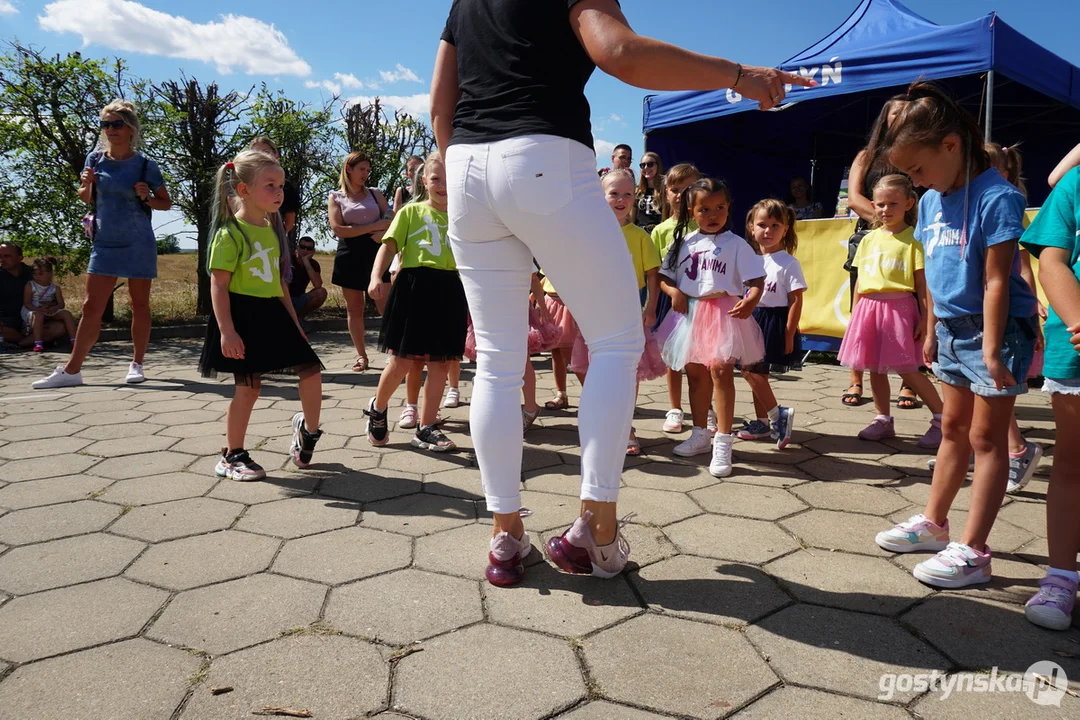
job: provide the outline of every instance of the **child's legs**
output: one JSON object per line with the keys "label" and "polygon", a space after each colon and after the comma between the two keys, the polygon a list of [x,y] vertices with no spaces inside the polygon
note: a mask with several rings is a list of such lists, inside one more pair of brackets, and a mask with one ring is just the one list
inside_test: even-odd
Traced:
{"label": "child's legs", "polygon": [[916,371],[915,372],[900,374],[904,384],[913,389],[929,410],[935,415],[941,414],[943,409],[943,402],[931,380],[920,372]]}
{"label": "child's legs", "polygon": [[128,287],[132,316],[131,332],[134,349],[133,358],[134,362],[142,364],[144,360],[146,350],[149,344],[151,327],[150,302],[150,295],[152,280],[146,279],[128,279]]}
{"label": "child's legs", "polygon": [[1010,420],[1008,442],[1009,452],[1013,454],[1018,454],[1026,451],[1026,441],[1019,428],[1015,412]]}
{"label": "child's legs", "polygon": [[421,426],[426,426],[435,423],[446,382],[450,362],[429,362],[426,382],[424,386],[424,401],[421,410]]}
{"label": "child's legs", "polygon": [[870,377],[871,391],[876,412],[881,415],[890,415],[891,387],[888,375],[871,372]]}
{"label": "child's legs", "polygon": [[942,424],[942,442],[938,449],[929,498],[923,514],[939,526],[945,522],[954,499],[966,478],[972,449],[971,442],[972,415],[974,404],[974,395],[969,389],[942,383],[944,401]]}
{"label": "child's legs", "polygon": [[531,359],[527,359],[523,377],[523,404],[525,411],[531,415],[535,414],[538,408],[536,400],[536,378],[535,371],[532,364]]}
{"label": "child's legs", "polygon": [[752,389],[756,418],[768,418],[768,413],[778,405],[775,395],[771,388],[768,374],[750,372],[744,369],[742,375]]}
{"label": "child's legs", "polygon": [[711,369],[711,373],[713,388],[713,399],[718,421],[717,433],[727,435],[731,433],[734,413],[735,398],[734,375],[734,364],[718,364]]}
{"label": "child's legs", "polygon": [[[555,382],[556,390],[565,394],[567,390],[567,365],[568,359],[564,353],[564,349],[560,348],[554,348],[551,353],[553,373]],[[565,352],[569,353],[569,348]]]}
{"label": "child's legs", "polygon": [[451,388],[458,388],[460,382],[461,368],[461,360],[456,360],[448,363],[448,386]]}
{"label": "child's legs", "polygon": [[257,377],[251,379],[251,384],[245,384],[238,376],[235,387],[234,395],[226,414],[226,427],[227,449],[231,450],[243,448],[251,413],[260,393],[261,387],[261,378]]}
{"label": "child's legs", "polygon": [[418,405],[419,399],[423,382],[423,373],[424,363],[417,362],[412,364],[405,377],[406,389],[406,402],[411,405]]}
{"label": "child's legs", "polygon": [[64,308],[56,313],[53,317],[63,323],[68,338],[74,338],[76,330],[75,320],[72,314]]}
{"label": "child's legs", "polygon": [[1073,442],[1062,442],[1064,428],[1077,427],[1080,422],[1080,396],[1056,393],[1051,396],[1059,440],[1054,449],[1054,460],[1046,502],[1047,514],[1047,537],[1049,549],[1049,566],[1063,570],[1075,570],[1077,566],[1076,558],[1080,547],[1080,444]]}
{"label": "child's legs", "polygon": [[375,409],[384,410],[388,405],[390,399],[410,370],[416,365],[422,370],[423,362],[416,362],[410,359],[405,359],[391,355],[380,377],[375,398]]}
{"label": "child's legs", "polygon": [[713,392],[711,375],[709,369],[703,365],[692,363],[685,366],[688,382],[692,422],[694,427],[705,428],[707,423],[707,416],[711,401]]}
{"label": "child's legs", "polygon": [[990,397],[975,396],[971,430],[971,442],[976,458],[975,469],[972,486],[969,515],[962,542],[982,552],[1005,495],[1009,467],[1007,446],[1008,428],[1015,403],[1015,396],[1003,397]]}
{"label": "child's legs", "polygon": [[668,369],[666,376],[669,399],[669,406],[673,409],[682,409],[682,371],[670,369]]}
{"label": "child's legs", "polygon": [[321,387],[321,370],[317,367],[299,371],[299,391],[305,426],[309,433],[314,433],[318,431],[320,420],[322,396]]}
{"label": "child's legs", "polygon": [[31,313],[31,332],[35,342],[39,342],[43,340],[43,330],[45,319],[45,313],[40,311]]}

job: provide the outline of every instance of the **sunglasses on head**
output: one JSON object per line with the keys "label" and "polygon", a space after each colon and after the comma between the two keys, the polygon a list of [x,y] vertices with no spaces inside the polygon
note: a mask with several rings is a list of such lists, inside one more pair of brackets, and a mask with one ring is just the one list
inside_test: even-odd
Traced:
{"label": "sunglasses on head", "polygon": [[644,169],[648,167],[655,167],[657,163],[654,161],[647,161],[639,163],[639,169]]}
{"label": "sunglasses on head", "polygon": [[115,120],[111,121],[105,120],[101,120],[99,124],[101,129],[106,129],[111,128],[119,130],[124,127],[126,123],[122,120]]}

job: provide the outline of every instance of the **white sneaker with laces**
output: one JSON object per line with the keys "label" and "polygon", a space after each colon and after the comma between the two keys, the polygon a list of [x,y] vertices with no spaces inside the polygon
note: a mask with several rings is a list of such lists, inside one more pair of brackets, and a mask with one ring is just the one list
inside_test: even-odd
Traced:
{"label": "white sneaker with laces", "polygon": [[673,454],[683,457],[689,457],[707,453],[711,451],[712,443],[709,432],[705,428],[693,427],[691,432],[691,436],[684,442],[676,446],[673,450]]}
{"label": "white sneaker with laces", "polygon": [[708,412],[707,423],[706,428],[710,434],[715,434],[718,430],[718,419],[714,410],[710,408]]}
{"label": "white sneaker with laces", "polygon": [[443,408],[457,408],[460,404],[460,393],[459,389],[455,387],[451,387],[447,391],[445,399],[443,403]]}
{"label": "white sneaker with laces", "polygon": [[668,410],[662,428],[664,433],[678,433],[682,432],[684,415],[683,410],[675,408]]}
{"label": "white sneaker with laces", "polygon": [[136,384],[144,382],[145,378],[142,365],[132,361],[125,378],[125,382],[129,384]]}
{"label": "white sneaker with laces", "polygon": [[710,474],[715,477],[728,477],[732,472],[732,457],[733,435],[716,433],[712,440],[712,458],[709,467]]}
{"label": "white sneaker with laces", "polygon": [[65,371],[63,366],[57,366],[53,372],[47,377],[32,383],[32,389],[47,389],[79,386],[83,384],[81,372],[72,373],[70,374]]}

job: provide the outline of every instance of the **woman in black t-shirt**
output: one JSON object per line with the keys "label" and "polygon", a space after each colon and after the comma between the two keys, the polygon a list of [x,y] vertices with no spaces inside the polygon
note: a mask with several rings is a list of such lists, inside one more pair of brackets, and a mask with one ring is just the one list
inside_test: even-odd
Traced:
{"label": "woman in black t-shirt", "polygon": [[664,167],[658,154],[654,152],[645,152],[639,165],[640,177],[635,198],[635,202],[632,213],[632,221],[647,232],[651,233],[654,227],[662,221],[662,206],[664,199]]}
{"label": "woman in black t-shirt", "polygon": [[[622,232],[601,191],[584,86],[596,67],[637,87],[661,90],[707,90],[730,87],[769,110],[785,98],[785,84],[808,86],[814,81],[770,68],[752,67],[687,51],[638,35],[630,28],[616,0],[574,0],[539,2],[520,0],[454,0],[440,44],[432,80],[431,119],[439,148],[446,159],[450,243],[466,290],[476,337],[478,364],[472,400],[471,428],[488,506],[495,519],[486,578],[495,585],[510,585],[523,579],[522,560],[532,548],[519,514],[522,434],[519,405],[521,370],[526,361],[529,288],[534,256],[573,315],[591,351],[591,367],[580,405],[579,427],[582,449],[582,515],[565,534],[551,539],[544,548],[560,570],[612,578],[624,569],[630,549],[618,530],[616,503],[633,409],[636,369],[643,346],[641,310],[635,275]],[[377,408],[371,423],[386,423]]]}

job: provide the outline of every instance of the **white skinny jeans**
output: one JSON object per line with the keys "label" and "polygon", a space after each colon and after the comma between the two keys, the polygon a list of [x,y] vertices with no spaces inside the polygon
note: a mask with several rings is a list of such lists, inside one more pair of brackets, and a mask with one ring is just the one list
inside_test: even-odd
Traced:
{"label": "white skinny jeans", "polygon": [[536,134],[488,144],[450,145],[446,159],[450,241],[468,300],[475,333],[478,366],[472,395],[470,425],[489,511],[501,514],[515,513],[521,508],[520,491],[523,433],[520,409],[522,371],[527,359],[528,297],[534,256],[571,311],[590,349],[591,361],[578,412],[582,462],[582,500],[616,502],[633,411],[637,367],[644,344],[639,297],[632,264],[621,229],[602,192],[593,150],[573,140]]}

